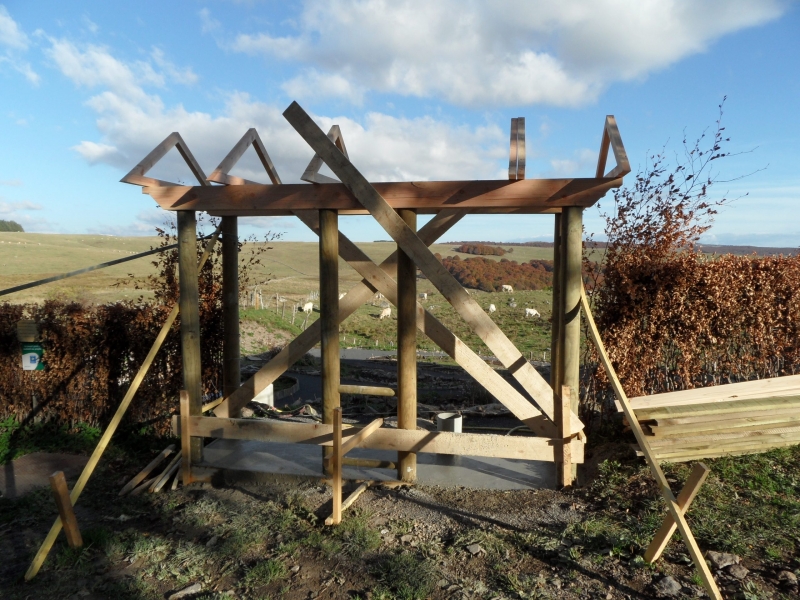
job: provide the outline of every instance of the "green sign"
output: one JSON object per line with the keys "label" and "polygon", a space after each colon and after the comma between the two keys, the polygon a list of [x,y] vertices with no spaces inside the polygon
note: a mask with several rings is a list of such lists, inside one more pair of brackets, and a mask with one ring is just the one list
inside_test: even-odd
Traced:
{"label": "green sign", "polygon": [[44,369],[44,364],[42,359],[44,351],[43,344],[38,342],[25,342],[21,344],[22,352],[22,362],[23,370],[30,371],[35,370],[39,371]]}

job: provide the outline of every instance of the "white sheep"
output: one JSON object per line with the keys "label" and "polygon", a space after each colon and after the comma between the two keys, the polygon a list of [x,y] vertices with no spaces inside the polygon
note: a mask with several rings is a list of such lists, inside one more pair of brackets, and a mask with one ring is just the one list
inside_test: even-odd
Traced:
{"label": "white sheep", "polygon": [[488,310],[488,311],[490,314],[496,312],[496,308],[494,304],[490,304]]}
{"label": "white sheep", "polygon": [[303,305],[302,310],[305,313],[311,313],[313,310],[313,304],[312,302],[308,302]]}
{"label": "white sheep", "polygon": [[379,320],[381,320],[387,317],[391,317],[391,307],[387,307],[382,310],[379,316]]}
{"label": "white sheep", "polygon": [[541,316],[539,312],[535,309],[531,308],[525,308],[525,317],[539,317]]}
{"label": "white sheep", "polygon": [[504,292],[513,293],[513,288],[511,285],[503,284],[501,287],[501,291]]}

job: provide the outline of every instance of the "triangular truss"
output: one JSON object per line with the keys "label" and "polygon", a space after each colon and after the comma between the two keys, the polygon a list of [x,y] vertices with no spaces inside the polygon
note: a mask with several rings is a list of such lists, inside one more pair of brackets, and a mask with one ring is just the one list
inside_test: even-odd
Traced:
{"label": "triangular truss", "polygon": [[[327,183],[341,183],[339,180],[320,174],[319,171],[323,164],[323,160],[316,152],[300,178],[300,179],[307,182],[320,184]],[[327,136],[349,161],[349,156],[345,145],[341,131],[338,125],[333,125],[328,132]]]}
{"label": "triangular truss", "polygon": [[119,181],[136,185],[157,187],[166,186],[175,186],[180,184],[152,178],[144,176],[175,146],[189,168],[200,184],[205,186],[209,184],[205,175],[183,139],[178,132],[173,132],[157,146],[124,177]]}
{"label": "triangular truss", "polygon": [[510,137],[510,155],[508,176],[509,180],[520,180],[525,179],[526,151],[525,148],[525,117],[511,118]]}
{"label": "triangular truss", "polygon": [[248,148],[252,145],[260,161],[273,184],[282,184],[281,180],[263,143],[255,128],[250,128],[207,179],[213,182],[228,185],[259,184],[256,182],[230,175],[230,171],[241,158]]}
{"label": "triangular truss", "polygon": [[[620,178],[627,174],[631,171],[630,165],[627,156],[614,116],[608,115],[605,122],[596,172],[596,178]],[[612,149],[616,163],[616,167],[604,175],[606,165],[609,147]]]}

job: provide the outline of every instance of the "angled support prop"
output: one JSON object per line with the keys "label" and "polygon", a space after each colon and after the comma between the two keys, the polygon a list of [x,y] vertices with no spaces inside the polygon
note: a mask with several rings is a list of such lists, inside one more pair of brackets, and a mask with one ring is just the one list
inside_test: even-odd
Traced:
{"label": "angled support prop", "polygon": [[[585,289],[581,288],[581,303],[589,328],[590,335],[619,402],[655,479],[658,484],[669,511],[668,517],[679,531],[695,566],[699,573],[709,597],[715,600],[722,600],[722,596],[684,516],[685,508],[688,508],[688,501],[683,507],[675,497],[634,413],[629,401],[612,365],[592,315]],[[653,551],[654,561],[657,557],[657,546]]]}

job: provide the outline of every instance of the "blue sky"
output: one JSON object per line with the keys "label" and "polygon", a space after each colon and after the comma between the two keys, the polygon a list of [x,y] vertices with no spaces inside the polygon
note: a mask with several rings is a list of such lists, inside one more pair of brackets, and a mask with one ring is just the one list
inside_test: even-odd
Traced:
{"label": "blue sky", "polygon": [[[136,187],[119,183],[120,178],[170,132],[179,131],[208,174],[249,127],[257,128],[284,182],[296,182],[313,154],[280,114],[295,99],[325,128],[340,124],[352,162],[371,180],[495,179],[507,177],[509,118],[524,115],[527,125],[528,177],[592,176],[605,114],[615,114],[634,170],[666,143],[675,151],[685,131],[691,139],[716,120],[718,103],[727,95],[724,123],[731,138],[730,151],[747,153],[719,164],[721,180],[756,171],[751,177],[714,187],[714,195],[743,196],[722,213],[707,238],[708,242],[784,246],[800,246],[800,169],[800,17],[797,4],[778,0],[640,1],[611,0],[546,2],[442,0],[435,2],[312,0],[305,2],[6,2],[0,5],[0,218],[17,220],[29,231],[126,235],[151,234],[167,215]],[[529,216],[468,217],[446,238],[504,241],[551,238],[552,217]],[[290,240],[314,240],[301,223],[287,218],[242,220],[245,233],[281,232]],[[342,229],[355,240],[386,239],[379,227],[367,218],[343,218]],[[171,158],[152,171],[153,176],[189,182],[188,170]],[[252,155],[240,163],[240,175],[267,182]],[[595,208],[586,212],[587,231],[602,233],[602,223]]]}

